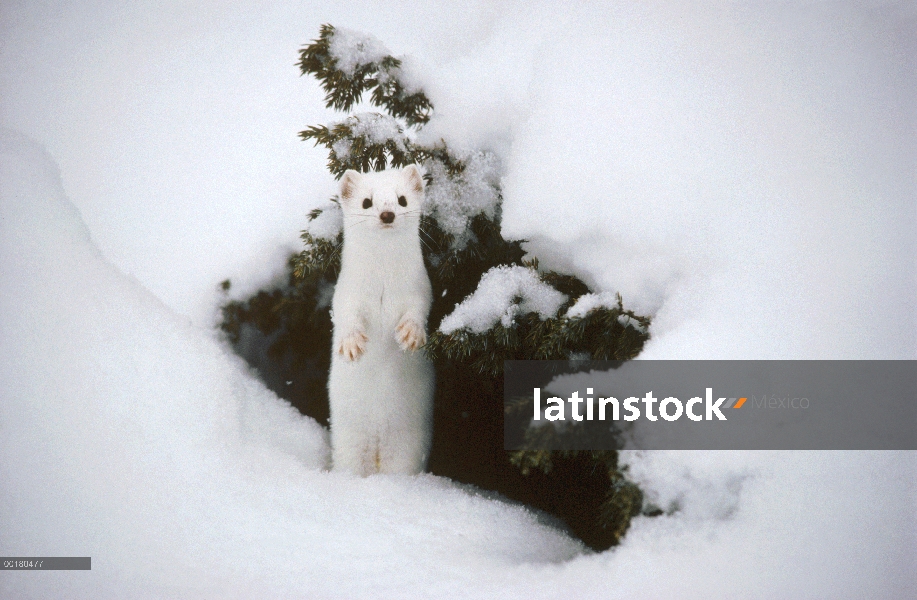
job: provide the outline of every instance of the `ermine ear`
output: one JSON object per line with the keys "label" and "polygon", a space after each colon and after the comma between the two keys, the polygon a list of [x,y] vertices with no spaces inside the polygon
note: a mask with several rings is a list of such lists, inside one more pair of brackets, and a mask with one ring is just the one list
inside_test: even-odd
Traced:
{"label": "ermine ear", "polygon": [[402,172],[410,188],[419,193],[424,191],[424,181],[418,166],[415,164],[411,164],[404,168]]}
{"label": "ermine ear", "polygon": [[351,200],[358,185],[358,183],[361,177],[360,173],[354,170],[347,170],[341,178],[341,198],[344,200]]}

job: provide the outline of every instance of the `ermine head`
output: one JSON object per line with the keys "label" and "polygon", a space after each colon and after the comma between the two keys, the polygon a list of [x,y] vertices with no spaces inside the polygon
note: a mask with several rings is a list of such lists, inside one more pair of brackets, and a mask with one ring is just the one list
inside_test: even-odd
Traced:
{"label": "ermine head", "polygon": [[345,220],[345,237],[349,229],[367,229],[383,232],[387,230],[416,231],[419,223],[424,192],[424,182],[417,165],[410,165],[402,169],[391,169],[381,172],[361,174],[353,170],[346,171],[341,180],[341,192],[340,196]]}

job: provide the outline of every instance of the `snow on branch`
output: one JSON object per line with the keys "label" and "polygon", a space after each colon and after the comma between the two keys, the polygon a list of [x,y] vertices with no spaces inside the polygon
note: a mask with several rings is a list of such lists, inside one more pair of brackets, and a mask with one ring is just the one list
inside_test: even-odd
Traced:
{"label": "snow on branch", "polygon": [[589,313],[599,308],[604,308],[613,309],[620,308],[620,300],[618,295],[607,292],[591,293],[584,294],[578,298],[574,304],[567,310],[565,317],[570,318],[583,318]]}
{"label": "snow on branch", "polygon": [[450,174],[446,165],[440,161],[432,160],[424,163],[432,183],[427,187],[424,214],[434,218],[443,231],[453,237],[453,247],[463,248],[469,240],[471,235],[469,224],[474,217],[482,214],[492,221],[496,218],[501,198],[499,190],[500,166],[498,159],[494,154],[486,152],[478,152],[470,155],[463,161],[464,169],[455,174]]}
{"label": "snow on branch", "polygon": [[633,316],[624,312],[621,295],[608,292],[599,293],[586,293],[579,297],[576,301],[566,312],[564,317],[568,319],[583,319],[601,309],[610,310],[617,314],[616,319],[619,324],[625,328],[630,327],[643,334],[648,330],[646,325]]}
{"label": "snow on branch", "polygon": [[370,101],[376,106],[384,108],[395,117],[403,119],[410,127],[428,122],[433,107],[428,98],[404,72],[402,61],[390,55],[388,49],[373,36],[359,32],[337,28],[326,24],[321,27],[319,38],[299,52],[301,73],[314,75],[320,82],[326,93],[325,100],[327,108],[348,111],[361,100],[364,91],[372,90]]}
{"label": "snow on branch", "polygon": [[516,316],[536,312],[542,320],[555,316],[561,305],[567,300],[567,296],[542,281],[534,269],[521,266],[499,266],[491,269],[483,275],[475,291],[458,305],[453,312],[442,320],[439,330],[446,335],[465,327],[474,333],[483,333],[500,322],[505,328],[512,326]]}
{"label": "snow on branch", "polygon": [[312,126],[299,134],[304,140],[313,139],[316,145],[321,144],[329,149],[328,169],[340,178],[347,169],[354,169],[362,172],[385,169],[389,166],[398,167],[405,166],[415,161],[415,152],[400,123],[392,116],[369,112],[356,114],[330,126]]}
{"label": "snow on branch", "polygon": [[307,233],[317,240],[327,240],[331,241],[336,240],[343,228],[343,213],[340,206],[337,202],[329,201],[322,206],[313,210],[310,214],[310,219],[304,232]]}
{"label": "snow on branch", "polygon": [[334,28],[328,46],[328,53],[334,59],[336,67],[348,77],[352,77],[360,69],[372,67],[391,53],[375,36],[361,32],[343,28]]}

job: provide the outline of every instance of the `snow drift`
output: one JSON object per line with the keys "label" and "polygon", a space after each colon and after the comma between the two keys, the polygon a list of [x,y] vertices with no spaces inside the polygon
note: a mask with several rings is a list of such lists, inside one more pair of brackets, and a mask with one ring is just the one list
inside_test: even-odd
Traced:
{"label": "snow drift", "polygon": [[207,332],[184,321],[101,258],[75,208],[65,199],[55,166],[35,144],[6,129],[0,135],[0,232],[0,289],[0,433],[0,556],[92,556],[92,572],[3,572],[0,587],[5,598],[32,597],[354,597],[372,595],[383,581],[388,598],[446,585],[451,571],[568,559],[582,552],[582,546],[558,531],[538,524],[534,515],[520,507],[489,500],[436,477],[357,479],[321,471],[328,454],[325,430],[268,391]]}
{"label": "snow drift", "polygon": [[183,320],[101,258],[74,207],[64,198],[56,168],[38,146],[18,134],[3,129],[0,138],[0,381],[0,555],[91,555],[92,572],[5,572],[0,575],[2,597],[136,598],[573,597],[632,598],[737,596],[746,597],[898,597],[914,585],[915,524],[913,510],[917,464],[912,453],[748,452],[654,452],[624,456],[652,502],[674,514],[657,518],[637,518],[621,547],[597,556],[525,510],[433,476],[353,478],[321,471],[328,453],[325,431],[269,392],[207,332]]}

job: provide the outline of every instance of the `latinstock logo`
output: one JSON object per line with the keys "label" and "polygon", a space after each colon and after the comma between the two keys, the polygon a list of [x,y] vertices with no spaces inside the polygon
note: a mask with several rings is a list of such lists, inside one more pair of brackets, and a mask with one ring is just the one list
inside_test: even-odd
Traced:
{"label": "latinstock logo", "polygon": [[[632,422],[644,417],[650,421],[657,421],[659,417],[667,421],[678,421],[683,415],[693,421],[728,420],[721,409],[741,409],[746,403],[748,397],[719,397],[714,401],[712,388],[706,388],[705,397],[696,396],[691,398],[684,404],[676,397],[668,396],[660,400],[654,397],[651,390],[642,397],[630,396],[621,401],[614,397],[593,398],[593,388],[586,388],[586,397],[580,397],[578,390],[573,392],[567,401],[572,421],[605,421],[610,415],[610,420],[618,421],[622,419],[622,408],[627,413],[623,415],[623,420]],[[566,421],[565,401],[556,396],[547,398],[543,410],[541,399],[541,388],[535,387],[533,391],[533,420],[539,421],[543,418],[548,421]],[[580,412],[580,406],[585,402],[585,415]],[[703,407],[703,412],[699,415],[694,410]],[[658,413],[653,410],[659,401]],[[643,402],[643,411],[637,406]]]}
{"label": "latinstock logo", "polygon": [[508,450],[590,451],[621,450],[917,450],[917,361],[741,361],[669,360],[569,361],[506,361],[504,373],[504,447]]}

